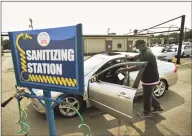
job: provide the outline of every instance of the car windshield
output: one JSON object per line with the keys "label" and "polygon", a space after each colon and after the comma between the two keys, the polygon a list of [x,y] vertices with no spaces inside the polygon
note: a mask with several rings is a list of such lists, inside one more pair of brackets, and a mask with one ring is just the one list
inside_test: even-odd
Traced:
{"label": "car windshield", "polygon": [[182,45],[188,45],[188,43],[182,43]]}
{"label": "car windshield", "polygon": [[167,52],[174,52],[175,50],[175,48],[170,48],[165,51]]}
{"label": "car windshield", "polygon": [[84,75],[87,75],[91,72],[99,65],[105,61],[105,59],[94,56],[84,61]]}
{"label": "car windshield", "polygon": [[187,42],[183,42],[182,45],[191,45],[191,43]]}
{"label": "car windshield", "polygon": [[[170,48],[174,48],[178,50],[179,46],[174,46],[172,47]],[[182,43],[182,48],[183,50],[186,46],[187,45],[183,45]]]}

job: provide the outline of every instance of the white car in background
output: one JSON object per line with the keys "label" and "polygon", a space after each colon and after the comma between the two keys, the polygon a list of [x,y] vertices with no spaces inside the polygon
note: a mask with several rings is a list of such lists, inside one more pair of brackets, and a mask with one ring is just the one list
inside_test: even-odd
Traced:
{"label": "white car in background", "polygon": [[187,45],[192,46],[192,43],[190,42],[183,42],[183,45]]}
{"label": "white car in background", "polygon": [[176,49],[172,49],[168,48],[170,49],[165,49],[165,47],[152,47],[150,48],[153,53],[156,57],[157,59],[162,60],[171,61],[177,54],[177,52],[173,50],[175,50]]}
{"label": "white car in background", "polygon": [[[181,50],[181,56],[184,56],[182,57],[188,56],[188,57],[192,55],[192,46],[187,44],[183,44]],[[178,47],[180,46],[176,45],[169,48],[169,49],[173,51],[174,53],[175,51],[177,56],[178,52]]]}

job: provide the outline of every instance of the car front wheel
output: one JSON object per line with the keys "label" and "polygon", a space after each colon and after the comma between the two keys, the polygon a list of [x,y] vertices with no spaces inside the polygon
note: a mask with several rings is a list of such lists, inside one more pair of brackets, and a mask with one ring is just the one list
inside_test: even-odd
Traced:
{"label": "car front wheel", "polygon": [[155,86],[157,87],[154,88],[154,94],[156,98],[159,98],[163,96],[168,88],[168,86],[165,80],[160,80],[159,84]]}
{"label": "car front wheel", "polygon": [[62,97],[63,99],[63,103],[60,104],[55,107],[56,113],[62,117],[66,118],[70,118],[76,116],[77,114],[75,110],[70,106],[72,105],[76,108],[78,112],[82,112],[83,108],[83,101],[81,97],[77,96],[67,96],[63,95]]}

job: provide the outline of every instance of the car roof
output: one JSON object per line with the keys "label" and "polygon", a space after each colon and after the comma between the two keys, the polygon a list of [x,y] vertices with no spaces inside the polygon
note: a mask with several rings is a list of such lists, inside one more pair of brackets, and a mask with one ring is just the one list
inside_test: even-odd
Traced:
{"label": "car roof", "polygon": [[163,49],[165,47],[160,46],[156,46],[158,47],[155,46],[154,47],[150,47],[150,49]]}
{"label": "car roof", "polygon": [[101,53],[93,56],[98,57],[105,59],[109,61],[110,60],[119,58],[124,57],[126,56],[124,55],[135,56],[140,53],[128,52],[104,52],[106,53]]}
{"label": "car roof", "polygon": [[[179,46],[180,45],[175,45],[170,48],[178,48]],[[183,48],[186,46],[190,46],[188,45],[182,45],[182,49]]]}

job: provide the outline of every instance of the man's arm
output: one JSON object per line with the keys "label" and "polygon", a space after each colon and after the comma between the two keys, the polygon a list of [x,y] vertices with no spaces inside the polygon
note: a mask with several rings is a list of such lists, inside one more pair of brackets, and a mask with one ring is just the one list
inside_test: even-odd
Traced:
{"label": "man's arm", "polygon": [[126,55],[126,58],[129,59],[134,60],[138,59],[140,54],[139,54],[135,56],[130,56]]}
{"label": "man's arm", "polygon": [[132,72],[133,71],[137,71],[142,67],[140,66],[129,66],[131,67],[122,68],[118,70],[118,73],[121,73],[127,71]]}
{"label": "man's arm", "polygon": [[140,54],[137,55],[131,58],[134,59],[138,59]]}

